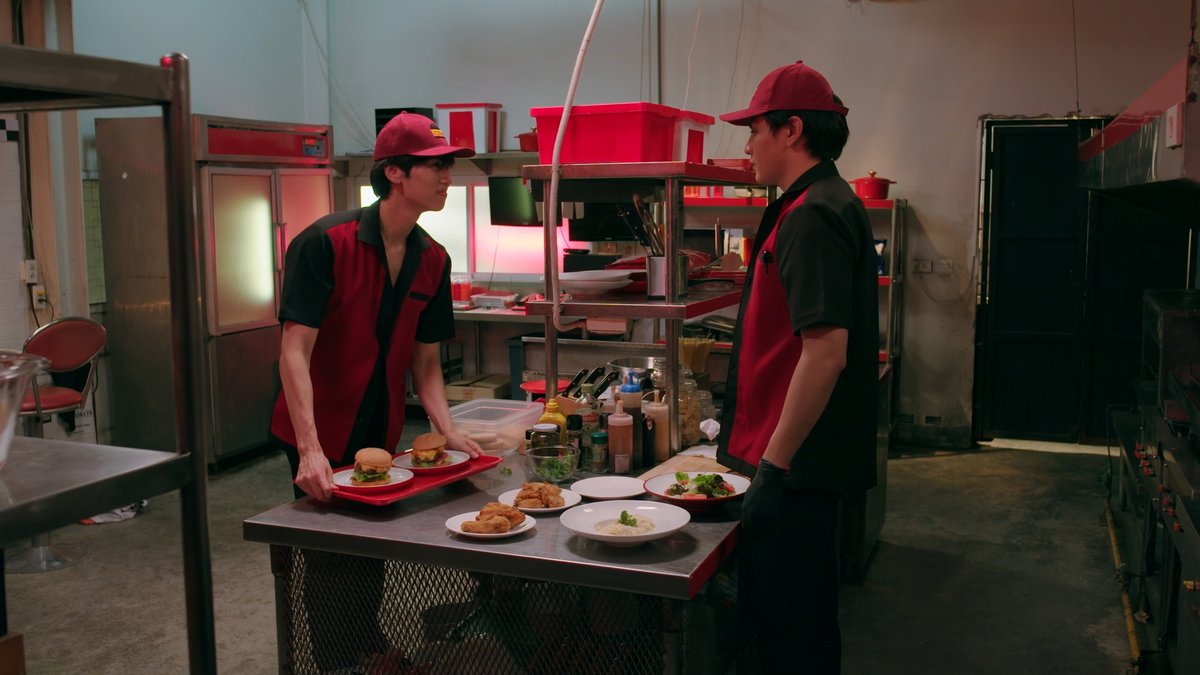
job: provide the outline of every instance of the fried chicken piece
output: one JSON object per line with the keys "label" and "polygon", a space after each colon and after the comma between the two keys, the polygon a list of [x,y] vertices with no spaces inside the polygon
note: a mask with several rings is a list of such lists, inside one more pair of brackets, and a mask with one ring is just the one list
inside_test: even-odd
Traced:
{"label": "fried chicken piece", "polygon": [[498,515],[507,519],[513,527],[519,525],[526,518],[525,514],[512,506],[496,502],[488,502],[477,517],[477,520],[482,520],[489,517]]}
{"label": "fried chicken piece", "polygon": [[482,520],[464,520],[462,526],[462,531],[474,534],[500,534],[508,531],[512,529],[512,524],[503,516],[491,516]]}
{"label": "fried chicken piece", "polygon": [[536,482],[534,483],[525,483],[515,499],[517,508],[554,508],[565,505],[565,501],[561,496],[562,489],[552,484]]}

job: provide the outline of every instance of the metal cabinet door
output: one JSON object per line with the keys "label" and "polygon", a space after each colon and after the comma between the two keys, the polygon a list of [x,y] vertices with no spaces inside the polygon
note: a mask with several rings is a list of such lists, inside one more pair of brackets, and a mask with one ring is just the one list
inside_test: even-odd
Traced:
{"label": "metal cabinet door", "polygon": [[296,235],[320,218],[330,214],[332,210],[332,184],[331,171],[327,169],[279,169],[277,173],[278,194],[279,200],[278,213],[281,226],[281,247],[284,252]]}
{"label": "metal cabinet door", "polygon": [[209,334],[218,335],[268,326],[277,323],[276,272],[279,254],[272,205],[273,172],[269,170],[237,169],[207,167],[201,170],[201,185],[205,216],[205,265],[208,288]]}

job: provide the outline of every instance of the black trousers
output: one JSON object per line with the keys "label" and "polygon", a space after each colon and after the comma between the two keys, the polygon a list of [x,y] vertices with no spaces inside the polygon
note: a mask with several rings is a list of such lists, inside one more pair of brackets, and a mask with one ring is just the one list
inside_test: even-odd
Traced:
{"label": "black trousers", "polygon": [[[354,667],[369,655],[386,653],[390,645],[381,629],[378,616],[382,604],[385,572],[383,560],[306,549],[303,553],[305,564],[303,580],[303,603],[308,620],[313,657],[319,671],[330,671]],[[282,450],[289,460],[293,481],[297,475],[299,460],[298,449],[272,437],[274,444]],[[298,487],[294,487],[296,499],[307,496]]]}
{"label": "black trousers", "polygon": [[747,530],[743,524],[738,543],[738,611],[745,644],[755,646],[743,660],[738,672],[809,674],[840,674],[841,640],[838,619],[838,574],[836,540],[840,493],[785,490],[785,497],[778,515]]}

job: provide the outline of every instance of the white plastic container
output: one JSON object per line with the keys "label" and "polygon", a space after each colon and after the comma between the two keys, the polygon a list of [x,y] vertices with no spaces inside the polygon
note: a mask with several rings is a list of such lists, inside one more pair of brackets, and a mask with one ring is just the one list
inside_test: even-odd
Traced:
{"label": "white plastic container", "polygon": [[525,430],[532,427],[543,413],[543,404],[502,399],[476,399],[453,407],[450,411],[455,428],[480,444],[487,455],[504,456],[515,451],[524,438]]}

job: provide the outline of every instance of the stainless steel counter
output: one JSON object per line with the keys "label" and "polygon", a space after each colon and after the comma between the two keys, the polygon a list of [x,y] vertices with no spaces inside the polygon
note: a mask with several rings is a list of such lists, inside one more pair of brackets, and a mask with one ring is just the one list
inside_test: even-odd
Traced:
{"label": "stainless steel counter", "polygon": [[[733,549],[739,514],[737,506],[728,506],[711,516],[696,517],[682,530],[667,538],[634,548],[616,548],[576,536],[561,526],[557,514],[538,517],[535,530],[509,539],[477,540],[449,534],[444,523],[451,516],[478,509],[504,492],[519,487],[527,475],[523,457],[513,454],[498,467],[468,479],[383,508],[342,501],[326,506],[307,498],[289,503],[243,521],[245,539],[269,544],[428,564],[481,572],[685,600],[694,597]],[[501,475],[500,466],[513,468],[512,476]]]}
{"label": "stainless steel counter", "polygon": [[0,549],[89,516],[180,488],[189,481],[189,456],[173,453],[21,437],[13,439],[7,464],[0,471]]}

